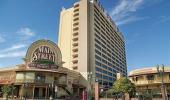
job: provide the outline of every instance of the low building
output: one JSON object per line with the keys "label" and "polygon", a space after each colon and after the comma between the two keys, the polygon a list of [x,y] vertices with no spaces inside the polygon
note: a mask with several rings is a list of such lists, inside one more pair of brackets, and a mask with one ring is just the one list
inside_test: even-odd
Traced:
{"label": "low building", "polygon": [[[163,67],[162,67],[158,69],[157,67],[152,67],[154,68],[146,68],[134,70],[130,72],[129,77],[132,82],[136,85],[136,90],[139,95],[142,94],[148,93],[152,95],[152,96],[161,97],[163,92],[165,92],[165,93],[167,97],[170,93],[170,67],[164,67],[164,70],[163,68],[162,70]],[[162,83],[163,85],[164,88],[162,88]],[[165,73],[162,73],[163,72]]]}
{"label": "low building", "polygon": [[30,99],[37,98],[49,98],[50,96],[54,98],[57,97],[67,96],[72,95],[80,96],[83,90],[86,89],[84,80],[80,73],[78,72],[73,71],[66,68],[62,67],[63,62],[62,61],[62,56],[60,50],[57,45],[53,42],[48,40],[39,40],[35,42],[29,47],[29,48],[24,59],[24,64],[20,64],[13,67],[6,68],[0,69],[0,91],[1,93],[1,88],[5,85],[9,85],[15,87],[15,88],[12,92],[12,97],[19,98],[32,98]]}

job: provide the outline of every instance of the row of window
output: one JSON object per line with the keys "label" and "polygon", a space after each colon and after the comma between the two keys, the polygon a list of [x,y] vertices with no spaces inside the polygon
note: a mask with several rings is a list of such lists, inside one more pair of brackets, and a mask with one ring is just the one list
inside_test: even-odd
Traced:
{"label": "row of window", "polygon": [[[111,35],[112,37],[113,33],[114,33],[114,30],[117,30],[117,29],[114,29],[114,27],[112,25],[110,25],[109,21],[107,19],[98,9],[96,6],[94,6],[94,11],[95,13],[94,13],[95,18],[97,18],[97,20],[102,20],[100,21],[102,26],[103,25],[103,27],[106,27],[102,29],[104,29],[107,28],[108,31],[111,31],[109,32],[110,34],[107,35]],[[124,43],[121,38],[119,38],[119,43],[122,44]],[[109,36],[110,37],[110,36]],[[120,37],[120,36],[119,36]]]}
{"label": "row of window", "polygon": [[104,73],[105,74],[111,76],[116,77],[116,71],[114,70],[111,71],[113,72],[109,71],[108,72],[105,68],[104,70],[98,67],[96,67],[96,72]]}
{"label": "row of window", "polygon": [[117,78],[115,77],[111,77],[97,73],[96,72],[96,77],[99,79],[107,80],[112,82],[113,81]]}
{"label": "row of window", "polygon": [[[120,49],[121,46],[118,46],[118,44],[113,42],[113,41],[111,42],[115,44],[114,45],[110,43],[107,42],[109,42],[108,39],[104,38],[105,37],[101,34],[100,33],[95,27],[95,32],[96,30],[95,35],[97,39],[94,40],[99,44],[103,46],[102,47],[105,49],[109,50],[107,51],[111,53],[112,50],[112,52],[117,51],[115,52],[118,56],[119,54],[122,58],[123,59],[124,58],[125,60],[125,48],[122,48]],[[102,45],[103,44],[101,43],[105,44],[106,45]]]}
{"label": "row of window", "polygon": [[[106,37],[107,37],[107,38],[109,41],[107,41],[108,42],[108,44],[111,44],[111,40],[114,40],[114,42],[112,42],[113,43],[115,42],[116,43],[117,48],[119,48],[120,51],[124,50],[125,47],[124,42],[122,42],[120,43],[120,40],[121,40],[120,36],[117,35],[117,34],[115,34],[115,32],[113,31],[112,32],[108,32],[109,31],[109,29],[106,30],[105,28],[102,28],[103,26],[102,26],[103,24],[100,24],[98,20],[101,20],[98,18],[99,15],[98,16],[96,15],[95,14],[98,14],[98,13],[93,14],[96,16],[94,17],[95,21],[97,24],[94,25],[100,30],[101,30],[101,33],[105,34],[105,36],[102,36],[103,38],[106,39]],[[112,35],[108,36],[109,34],[112,33]],[[118,44],[120,44],[120,46],[117,46]],[[96,20],[95,18],[97,18]],[[100,21],[101,23],[102,21]],[[112,30],[113,30],[113,27]],[[101,26],[101,28],[100,27]],[[105,33],[105,32],[107,32]],[[106,34],[106,33],[108,33]],[[105,37],[105,36],[107,36]],[[106,27],[107,28],[107,27]],[[104,30],[104,31],[103,31]]]}
{"label": "row of window", "polygon": [[[113,58],[113,56],[112,56],[112,59],[109,58],[110,57],[105,55],[106,53],[101,53],[98,49],[95,49],[95,51],[97,55],[95,56],[97,60],[101,61],[109,66],[112,66],[115,65],[125,70],[126,70],[126,62],[122,62],[116,59],[115,57]],[[96,45],[96,48],[99,48],[98,45]],[[102,59],[102,58],[105,58],[105,59]],[[102,56],[100,57],[100,56]],[[101,57],[103,57],[101,58]],[[106,59],[106,60],[105,60]]]}
{"label": "row of window", "polygon": [[99,50],[100,48],[100,51],[102,46],[103,50],[102,51],[106,53],[106,49],[108,53],[107,54],[109,57],[111,53],[113,56],[119,55],[115,58],[119,58],[119,60],[123,61],[121,62],[126,62],[125,58],[126,59],[125,51],[121,50],[123,51],[118,50],[117,47],[111,46],[107,44],[104,40],[105,39],[100,38],[99,34],[98,36],[97,33],[95,33],[96,39],[95,37],[95,42],[100,45],[101,45],[101,47],[98,46]]}
{"label": "row of window", "polygon": [[[109,65],[104,63],[105,60],[103,60],[103,62],[98,61],[96,60],[95,62],[96,66],[100,67],[106,70],[108,70],[114,73],[120,72],[125,74],[125,76],[127,72],[126,68],[127,69],[126,67],[117,66],[117,67],[111,64],[112,65],[108,66]],[[101,70],[100,72],[102,72]],[[100,59],[101,59],[101,58],[100,57]],[[109,64],[110,64],[110,63],[109,62]],[[112,70],[112,68],[113,68],[113,69]]]}

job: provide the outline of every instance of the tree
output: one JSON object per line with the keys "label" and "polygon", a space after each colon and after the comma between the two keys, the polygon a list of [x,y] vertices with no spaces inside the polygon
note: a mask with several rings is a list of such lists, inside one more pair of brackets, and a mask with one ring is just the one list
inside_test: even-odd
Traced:
{"label": "tree", "polygon": [[12,84],[12,86],[10,85],[4,85],[1,89],[4,96],[7,98],[9,94],[11,94],[15,88]]}
{"label": "tree", "polygon": [[9,85],[5,85],[1,88],[2,90],[3,95],[7,98],[11,90],[11,87]]}
{"label": "tree", "polygon": [[133,94],[134,94],[136,89],[135,90],[135,86],[127,77],[123,77],[121,78],[114,83],[112,89],[108,91],[112,91],[112,93],[115,93],[113,94],[118,95],[128,93],[130,97],[131,98]]}

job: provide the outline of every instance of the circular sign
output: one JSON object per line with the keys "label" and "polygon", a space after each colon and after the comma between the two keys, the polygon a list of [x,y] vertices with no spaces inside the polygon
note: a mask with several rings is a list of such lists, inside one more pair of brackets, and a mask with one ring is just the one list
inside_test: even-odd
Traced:
{"label": "circular sign", "polygon": [[62,57],[61,52],[58,46],[53,42],[49,40],[46,40],[42,39],[44,40],[39,40],[31,44],[31,46],[29,47],[27,52],[26,55],[25,59],[28,63],[28,67],[32,67],[46,69],[55,69],[59,67],[57,66],[61,66],[62,62]]}

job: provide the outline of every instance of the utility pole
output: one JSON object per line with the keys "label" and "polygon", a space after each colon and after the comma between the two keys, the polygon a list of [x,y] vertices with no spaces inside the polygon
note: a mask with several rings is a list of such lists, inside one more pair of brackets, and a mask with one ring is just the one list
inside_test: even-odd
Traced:
{"label": "utility pole", "polygon": [[161,88],[162,96],[163,100],[167,100],[167,96],[165,91],[164,80],[164,65],[162,64],[161,70],[158,64],[157,66],[157,70],[158,74],[161,78]]}

